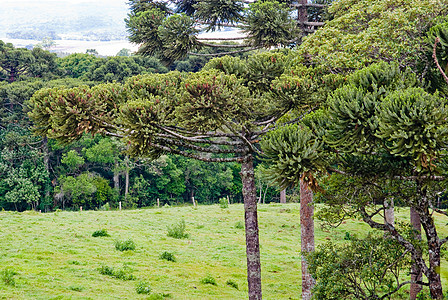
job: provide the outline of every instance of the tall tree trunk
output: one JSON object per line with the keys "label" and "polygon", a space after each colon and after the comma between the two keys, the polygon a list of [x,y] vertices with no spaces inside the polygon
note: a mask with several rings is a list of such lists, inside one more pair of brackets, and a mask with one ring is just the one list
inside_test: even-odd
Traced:
{"label": "tall tree trunk", "polygon": [[438,236],[432,215],[429,210],[430,202],[431,201],[428,197],[426,187],[419,181],[418,186],[419,198],[415,210],[419,216],[419,220],[425,232],[428,247],[429,261],[429,267],[425,274],[429,282],[429,286],[430,294],[432,299],[443,299],[443,292],[440,273],[441,262],[440,261],[441,242]]}
{"label": "tall tree trunk", "polygon": [[314,219],[313,221],[314,206],[312,205],[313,193],[309,188],[307,183],[301,180],[300,185],[300,213],[301,235],[302,268],[302,300],[310,300],[312,295],[312,289],[315,282],[311,275],[308,271],[308,264],[305,258],[305,254],[314,251],[315,248],[314,243]]}
{"label": "tall tree trunk", "polygon": [[390,201],[386,200],[384,201],[385,213],[384,212],[385,218],[385,223],[392,224],[390,225],[394,226],[394,202],[392,198]]}
{"label": "tall tree trunk", "polygon": [[307,7],[304,5],[308,3],[308,0],[299,0],[298,3],[303,5],[298,8],[298,17],[299,27],[302,31],[302,35],[305,36],[306,34],[306,30],[305,32],[306,26],[304,23],[308,21],[308,14]]}
{"label": "tall tree trunk", "polygon": [[[42,146],[44,157],[44,165],[50,179],[50,153],[48,147],[48,141],[47,137],[44,137],[42,141]],[[50,190],[49,183],[46,187],[46,189],[45,196],[47,202],[50,197]],[[45,211],[47,210],[47,206],[44,206]]]}
{"label": "tall tree trunk", "polygon": [[124,195],[126,200],[128,198],[129,188],[130,181],[129,176],[130,167],[129,166],[129,158],[127,155],[125,158],[125,195]]}
{"label": "tall tree trunk", "polygon": [[286,203],[286,189],[282,189],[284,190],[280,191],[280,203]]}
{"label": "tall tree trunk", "polygon": [[262,300],[261,279],[261,269],[259,245],[258,223],[257,216],[257,204],[256,189],[254,175],[253,159],[251,155],[248,155],[242,163],[241,168],[242,190],[244,200],[245,218],[246,249],[247,265],[247,275],[249,295],[249,300]]}
{"label": "tall tree trunk", "polygon": [[[411,280],[412,282],[410,286],[410,300],[414,300],[417,299],[417,295],[422,289],[421,285],[420,285],[414,282],[419,281],[421,281],[422,277],[421,269],[420,271],[414,262],[411,268]],[[411,224],[416,232],[417,232],[417,238],[421,240],[421,226],[420,217],[416,210],[412,207],[410,209],[410,220]]]}
{"label": "tall tree trunk", "polygon": [[113,174],[114,188],[117,192],[119,195],[120,189],[120,177],[119,179],[120,174],[118,166],[118,162],[119,161],[115,160],[115,165]]}

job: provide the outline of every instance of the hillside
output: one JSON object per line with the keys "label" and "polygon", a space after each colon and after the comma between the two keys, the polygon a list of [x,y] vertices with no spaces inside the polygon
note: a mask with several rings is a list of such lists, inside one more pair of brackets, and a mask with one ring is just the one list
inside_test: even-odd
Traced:
{"label": "hillside", "polygon": [[101,41],[122,40],[126,39],[126,33],[124,19],[128,12],[127,0],[98,0],[94,1],[76,0],[57,1],[53,0],[43,0],[39,1],[23,0],[3,0],[1,4],[0,17],[0,38],[36,40],[41,40],[47,36],[55,40],[67,39],[68,40],[97,40]]}
{"label": "hillside", "polygon": [[[80,299],[164,299],[247,299],[247,292],[243,205],[235,204],[224,210],[217,205],[193,207],[167,207],[150,209],[115,211],[56,212],[43,214],[32,211],[22,213],[0,212],[2,223],[0,251],[0,271],[10,269],[15,285],[7,285],[3,274],[0,283],[0,295],[7,299]],[[259,206],[260,237],[262,269],[263,299],[300,299],[300,237],[299,204],[271,204]],[[316,244],[322,244],[329,240],[342,243],[346,233],[364,235],[371,229],[362,221],[348,220],[339,228],[323,232],[316,220]],[[177,223],[181,220],[185,221],[188,238],[178,239],[167,236],[167,227]],[[123,241],[131,238],[136,244],[136,250],[120,252],[113,245],[118,240]],[[153,294],[150,298],[136,293],[136,285],[146,281],[152,289]],[[99,273],[107,267],[123,271],[121,279]],[[397,221],[408,219],[409,209],[397,209]],[[445,288],[448,280],[447,262],[442,260],[442,276]],[[176,262],[159,259],[164,251],[174,254]],[[105,228],[111,237],[92,237],[92,233]],[[436,222],[443,233],[447,234],[442,218],[436,217]],[[393,299],[406,299],[407,286]],[[205,283],[203,278],[215,278],[216,285]],[[132,274],[134,280],[121,280]],[[229,280],[237,285],[238,289],[228,284]]]}

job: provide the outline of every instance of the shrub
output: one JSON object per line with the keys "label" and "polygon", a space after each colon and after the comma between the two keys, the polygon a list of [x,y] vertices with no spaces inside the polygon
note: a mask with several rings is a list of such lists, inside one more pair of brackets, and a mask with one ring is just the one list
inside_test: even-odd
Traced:
{"label": "shrub", "polygon": [[134,242],[130,239],[124,241],[120,241],[120,240],[115,242],[115,246],[116,250],[122,251],[135,250],[136,246]]}
{"label": "shrub", "polygon": [[244,225],[242,221],[237,221],[239,222],[235,223],[235,228],[238,229],[243,229],[244,227]]}
{"label": "shrub", "polygon": [[69,289],[73,291],[80,292],[82,292],[84,289],[84,287],[80,286],[70,286]]}
{"label": "shrub", "polygon": [[228,202],[228,200],[227,199],[223,197],[224,198],[220,198],[219,200],[219,204],[222,209],[225,209],[229,207]]}
{"label": "shrub", "polygon": [[136,280],[136,277],[130,272],[132,271],[127,268],[123,268],[118,270],[116,270],[112,267],[107,266],[103,264],[99,270],[99,274],[110,276],[119,279],[127,281],[128,280]]}
{"label": "shrub", "polygon": [[176,262],[176,258],[175,258],[174,254],[173,254],[169,252],[166,251],[162,253],[159,257],[160,259],[169,261],[174,262]]}
{"label": "shrub", "polygon": [[183,220],[182,220],[177,223],[170,226],[167,226],[168,233],[167,234],[168,237],[172,237],[178,239],[182,239],[190,237],[188,236],[190,235],[185,233],[186,227],[185,221]]}
{"label": "shrub", "polygon": [[103,211],[107,211],[110,210],[110,205],[108,201],[106,204],[105,202],[105,204],[101,206],[99,210]]}
{"label": "shrub", "polygon": [[205,284],[217,285],[216,281],[209,273],[208,275],[200,280],[200,283]]}
{"label": "shrub", "polygon": [[0,272],[0,277],[4,284],[11,286],[15,286],[15,281],[14,276],[18,274],[13,270],[9,268],[6,268]]}
{"label": "shrub", "polygon": [[92,233],[92,237],[109,237],[110,235],[108,234],[106,229],[100,229],[102,230],[98,230]]}
{"label": "shrub", "polygon": [[136,292],[139,294],[150,294],[152,290],[148,282],[142,281],[143,282],[139,282],[136,287]]}
{"label": "shrub", "polygon": [[238,284],[232,280],[230,279],[226,281],[226,285],[227,285],[234,288],[238,290],[239,288],[238,289]]}

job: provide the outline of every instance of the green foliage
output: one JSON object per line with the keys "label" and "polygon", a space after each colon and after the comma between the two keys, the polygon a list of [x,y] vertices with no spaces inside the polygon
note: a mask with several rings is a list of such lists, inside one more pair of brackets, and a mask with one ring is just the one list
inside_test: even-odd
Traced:
{"label": "green foliage", "polygon": [[144,281],[140,281],[136,286],[136,290],[137,294],[150,294],[152,290],[149,283]]}
{"label": "green foliage", "polygon": [[238,284],[234,281],[230,279],[226,281],[226,285],[229,286],[238,290],[239,289]]}
{"label": "green foliage", "polygon": [[403,66],[409,66],[417,73],[421,71],[417,67],[426,55],[420,51],[427,31],[437,19],[436,17],[445,15],[446,2],[442,1],[423,0],[423,1],[402,0],[393,3],[380,0],[363,0],[359,1],[347,0],[334,1],[328,9],[329,13],[333,16],[332,20],[326,22],[325,27],[306,37],[298,51],[304,62],[308,63],[329,71],[338,72],[360,69],[371,63],[381,61],[394,61]]}
{"label": "green foliage", "polygon": [[103,229],[95,231],[92,233],[92,237],[110,237],[110,236],[107,231],[106,229]]}
{"label": "green foliage", "polygon": [[189,237],[189,234],[185,233],[186,227],[185,221],[183,220],[182,220],[177,223],[170,225],[172,226],[167,226],[168,233],[167,234],[168,237],[172,237],[178,239],[184,239]]}
{"label": "green foliage", "polygon": [[131,56],[116,56],[118,57],[98,58],[93,61],[87,70],[83,75],[86,79],[99,82],[115,82],[113,81],[123,82],[128,78],[135,75],[153,73],[164,73],[168,70],[161,64],[159,60],[153,57]]}
{"label": "green foliage", "polygon": [[398,156],[411,157],[415,160],[417,171],[432,169],[431,162],[434,158],[439,156],[441,149],[446,147],[448,140],[448,125],[445,118],[448,108],[445,100],[435,95],[428,94],[422,88],[412,88],[406,90],[396,91],[390,94],[386,97],[381,105],[381,111],[379,115],[380,124],[377,135],[388,142],[387,147],[391,154]]}
{"label": "green foliage", "polygon": [[129,240],[123,240],[125,241],[119,240],[115,241],[115,249],[119,251],[131,251],[136,249],[136,246],[133,240],[131,239],[127,239]]}
{"label": "green foliage", "polygon": [[404,249],[404,248],[391,238],[385,238],[382,233],[369,234],[364,240],[353,236],[349,245],[338,245],[331,243],[324,244],[315,251],[310,253],[307,257],[310,272],[316,280],[316,284],[313,290],[313,297],[316,299],[373,299],[389,293],[394,293],[397,287],[396,278],[400,273],[410,268],[410,255]]}
{"label": "green foliage", "polygon": [[234,227],[237,229],[244,229],[244,223],[241,221],[239,221],[235,223]]}
{"label": "green foliage", "polygon": [[225,197],[219,199],[219,204],[222,209],[225,209],[229,207],[228,201],[227,198],[223,198]]}
{"label": "green foliage", "polygon": [[247,25],[244,26],[244,31],[248,34],[250,43],[255,46],[270,47],[286,46],[297,40],[299,35],[299,31],[296,24],[296,20],[293,19],[291,15],[291,10],[287,5],[274,1],[255,1],[257,2],[252,2],[246,10],[246,19]]}
{"label": "green foliage", "polygon": [[115,269],[106,265],[102,265],[99,269],[99,273],[103,275],[105,275],[126,281],[131,280],[136,280],[137,278],[132,274],[130,269],[126,267],[124,267],[121,269]]}
{"label": "green foliage", "polygon": [[75,150],[71,150],[68,152],[63,154],[61,159],[61,163],[67,165],[71,172],[75,171],[76,170],[82,165],[86,162],[85,161],[83,157],[78,154]]}
{"label": "green foliage", "polygon": [[242,18],[243,3],[238,1],[216,0],[205,0],[203,1],[197,1],[197,4],[193,5],[194,9],[196,10],[194,16],[199,19],[203,21],[207,24],[207,31],[213,30],[221,28],[221,23],[227,23],[234,24],[239,22]]}
{"label": "green foliage", "polygon": [[41,77],[50,78],[59,73],[59,72],[56,62],[56,55],[47,51],[37,48],[30,50],[23,48],[16,48],[10,43],[5,44],[4,42],[0,40],[0,81],[5,80],[11,83],[18,80],[22,77]]}
{"label": "green foliage", "polygon": [[[289,125],[281,128],[268,134],[266,138],[261,141],[261,146],[267,161],[270,166],[267,172],[270,179],[274,181],[282,188],[292,185],[298,185],[302,178],[309,182],[313,182],[313,172],[325,169],[326,163],[320,154],[322,147],[322,142],[316,139],[310,130],[306,128],[300,128],[299,125]],[[307,178],[302,175],[307,173]]]}
{"label": "green foliage", "polygon": [[165,19],[162,24],[158,29],[158,34],[162,42],[162,60],[169,62],[183,58],[186,54],[192,50],[199,48],[196,35],[198,31],[194,26],[194,21],[187,16],[182,14],[175,14]]}
{"label": "green foliage", "polygon": [[176,262],[176,259],[173,253],[165,251],[161,254],[160,254],[159,258],[162,260],[168,260],[166,261]]}
{"label": "green foliage", "polygon": [[94,196],[97,191],[97,189],[94,183],[95,176],[90,173],[83,173],[76,177],[70,176],[61,176],[59,180],[61,183],[60,187],[60,191],[64,197],[68,197],[72,201],[73,205],[77,207],[82,206],[86,209],[97,207],[96,202]]}
{"label": "green foliage", "polygon": [[216,281],[212,275],[211,274],[207,274],[205,277],[200,280],[200,283],[205,284],[217,285]]}
{"label": "green foliage", "polygon": [[15,286],[16,283],[15,282],[14,276],[18,274],[12,269],[10,268],[4,268],[0,273],[0,277],[2,281],[5,285],[14,286]]}
{"label": "green foliage", "polygon": [[88,72],[94,65],[95,61],[100,61],[101,59],[93,55],[89,54],[74,53],[64,57],[57,60],[58,65],[64,72],[67,76],[75,78],[79,78]]}
{"label": "green foliage", "polygon": [[23,210],[28,209],[38,209],[38,207],[45,199],[45,193],[49,183],[49,174],[44,164],[44,157],[39,151],[31,147],[31,145],[38,142],[27,130],[17,126],[10,126],[0,131],[0,206],[7,209]]}

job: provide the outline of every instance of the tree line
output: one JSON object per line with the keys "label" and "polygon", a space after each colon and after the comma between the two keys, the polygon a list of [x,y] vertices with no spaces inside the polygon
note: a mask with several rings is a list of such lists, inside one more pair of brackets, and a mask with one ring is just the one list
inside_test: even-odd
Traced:
{"label": "tree line", "polygon": [[[428,286],[431,298],[443,299],[440,273],[442,253],[448,239],[439,235],[432,216],[436,213],[447,215],[440,203],[445,187],[445,157],[447,138],[445,110],[447,96],[446,57],[448,30],[445,1],[401,1],[392,5],[387,1],[335,1],[324,13],[317,13],[318,18],[325,16],[326,26],[307,36],[321,21],[310,22],[313,8],[322,8],[320,3],[278,1],[175,1],[177,11],[163,1],[131,1],[131,13],[127,21],[132,41],[141,43],[140,54],[157,56],[168,66],[189,55],[202,56],[194,52],[211,46],[197,39],[197,20],[211,29],[236,25],[245,31],[244,44],[249,50],[284,46],[295,48],[252,52],[246,57],[223,56],[210,60],[196,73],[171,72],[137,75],[122,81],[61,88],[46,87],[34,93],[27,105],[35,133],[43,137],[47,147],[54,140],[65,145],[82,143],[87,133],[100,142],[117,141],[123,148],[122,165],[130,169],[130,157],[146,158],[157,164],[168,154],[177,154],[193,161],[238,164],[241,179],[240,183],[245,213],[249,299],[261,299],[261,273],[257,215],[257,197],[254,162],[260,157],[264,158],[268,177],[282,187],[300,185],[302,245],[302,297],[324,299],[384,299],[390,297],[407,285],[411,284],[411,298],[415,299],[421,286]],[[372,233],[365,238],[347,236],[353,241],[350,247],[328,244],[314,251],[312,194],[328,205],[317,214],[329,226],[337,226],[347,218],[360,217],[372,228]],[[71,173],[87,161],[90,154],[107,148],[103,145],[94,150],[68,151],[62,160],[72,166]],[[405,224],[393,222],[393,203],[401,203],[411,208],[411,223]],[[410,280],[403,280],[402,270],[410,270]],[[298,11],[298,22],[293,20],[292,8]],[[304,9],[308,19],[302,20]]]}

